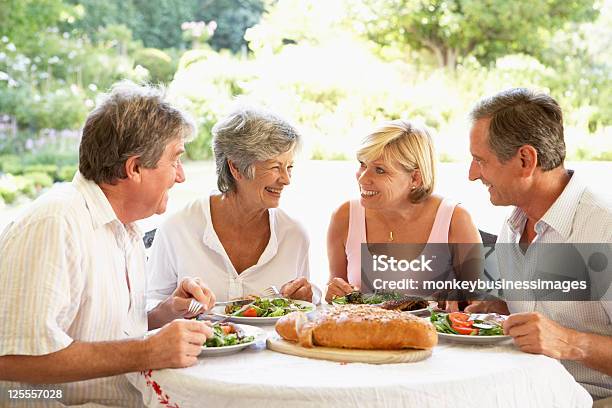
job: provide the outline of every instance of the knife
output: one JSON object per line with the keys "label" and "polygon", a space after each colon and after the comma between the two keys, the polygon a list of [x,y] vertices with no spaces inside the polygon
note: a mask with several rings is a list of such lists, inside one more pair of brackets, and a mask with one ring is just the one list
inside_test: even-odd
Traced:
{"label": "knife", "polygon": [[217,326],[228,321],[233,317],[236,317],[241,313],[245,311],[257,301],[255,300],[254,300],[250,302],[241,307],[240,309],[224,318],[214,323],[212,326]]}

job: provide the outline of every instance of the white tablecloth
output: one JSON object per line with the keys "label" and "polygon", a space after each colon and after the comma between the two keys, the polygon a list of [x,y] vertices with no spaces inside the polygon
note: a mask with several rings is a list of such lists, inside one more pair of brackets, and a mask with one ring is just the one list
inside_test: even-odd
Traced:
{"label": "white tablecloth", "polygon": [[[458,345],[441,340],[430,358],[417,363],[374,365],[355,363],[347,364],[296,357],[266,350],[264,340],[234,355],[200,358],[198,364],[189,368],[159,370],[130,374],[130,381],[142,392],[144,403],[150,407],[232,407],[247,408],[266,407],[395,407],[501,407],[532,408],[551,407],[591,407],[592,399],[585,389],[579,385],[558,361],[541,355],[533,355],[520,352],[509,342],[495,346]],[[265,327],[270,335],[273,331],[273,326]]]}

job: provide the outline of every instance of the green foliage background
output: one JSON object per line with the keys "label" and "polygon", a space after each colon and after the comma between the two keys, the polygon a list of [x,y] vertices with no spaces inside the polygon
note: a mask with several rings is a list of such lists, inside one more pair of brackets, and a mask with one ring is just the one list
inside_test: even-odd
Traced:
{"label": "green foliage background", "polygon": [[[210,158],[211,127],[236,103],[236,99],[267,106],[287,116],[299,126],[306,138],[305,154],[316,159],[351,159],[355,143],[378,122],[401,117],[424,122],[435,131],[440,159],[457,160],[466,156],[466,116],[474,102],[483,96],[513,86],[534,87],[551,93],[564,108],[569,159],[612,160],[612,50],[612,5],[610,0],[536,0],[532,1],[470,0],[162,0],[153,2],[141,0],[0,0],[0,113],[16,121],[17,135],[0,129],[0,171],[23,173],[27,165],[57,161],[57,168],[46,173],[58,180],[62,165],[75,165],[79,130],[98,95],[120,79],[167,84],[171,98],[193,114],[199,126],[199,137],[187,147],[190,159]],[[191,21],[216,22],[216,31],[199,42],[189,41],[180,25]]]}

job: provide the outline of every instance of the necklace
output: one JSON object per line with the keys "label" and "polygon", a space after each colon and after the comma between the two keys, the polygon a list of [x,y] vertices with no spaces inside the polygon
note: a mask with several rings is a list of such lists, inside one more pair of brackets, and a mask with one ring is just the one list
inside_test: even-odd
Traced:
{"label": "necklace", "polygon": [[[379,213],[377,218],[378,218],[381,220],[385,227],[389,232],[388,238],[388,242],[393,242],[394,240],[394,234],[392,228],[391,228],[383,215]],[[414,188],[416,187],[412,187],[412,190],[416,189]]]}
{"label": "necklace", "polygon": [[382,221],[384,225],[389,231],[388,241],[391,242],[395,241],[394,240],[393,230],[392,230],[384,217],[385,216],[379,215],[380,220]]}

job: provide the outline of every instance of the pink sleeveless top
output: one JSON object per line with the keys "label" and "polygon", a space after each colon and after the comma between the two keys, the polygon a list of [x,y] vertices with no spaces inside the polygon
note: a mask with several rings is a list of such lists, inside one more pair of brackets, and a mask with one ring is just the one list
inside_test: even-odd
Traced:
{"label": "pink sleeveless top", "polygon": [[[348,234],[345,251],[347,259],[347,277],[350,284],[361,288],[361,244],[367,242],[366,237],[366,230],[365,209],[360,204],[359,200],[351,200],[350,202]],[[437,211],[433,226],[428,239],[427,243],[448,243],[448,235],[453,212],[458,202],[444,197]],[[452,264],[449,262],[443,265],[437,265],[438,272],[451,272],[452,268]],[[447,259],[450,260],[450,250]]]}

